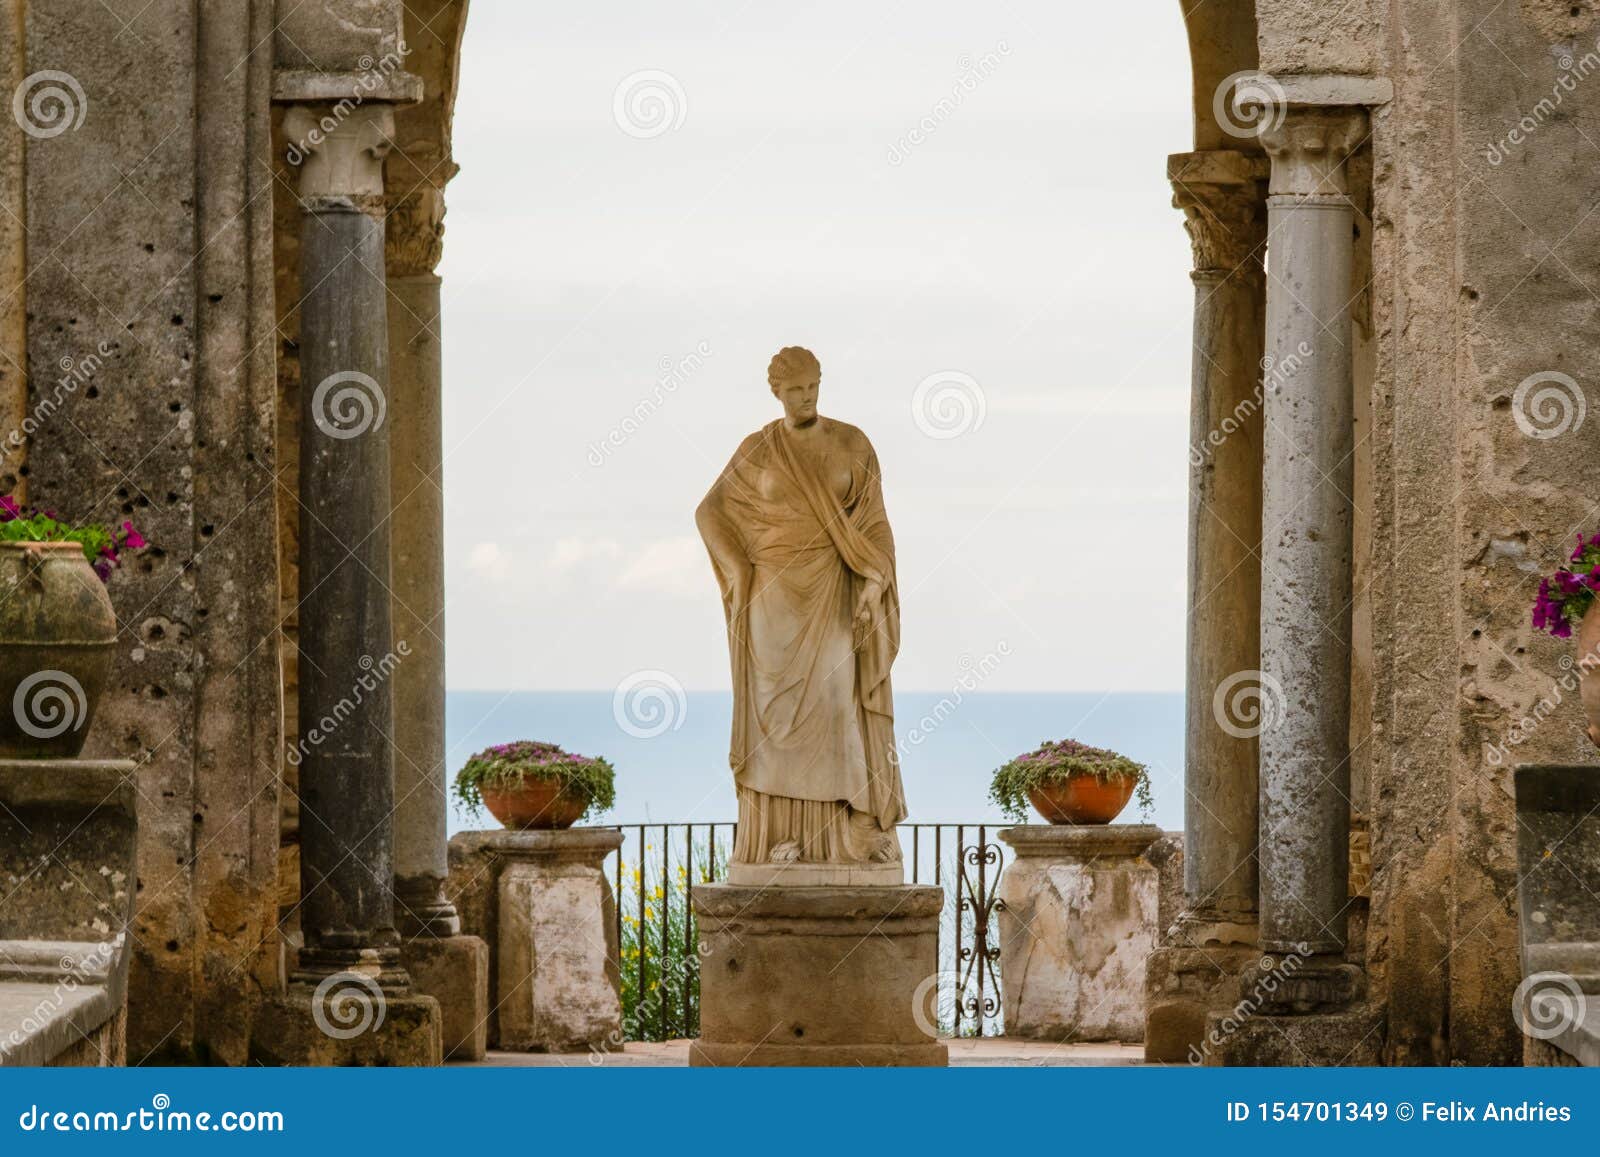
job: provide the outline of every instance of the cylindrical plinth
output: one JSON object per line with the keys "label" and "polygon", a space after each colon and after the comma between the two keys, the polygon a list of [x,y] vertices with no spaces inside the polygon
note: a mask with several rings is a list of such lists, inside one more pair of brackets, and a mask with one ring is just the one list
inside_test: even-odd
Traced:
{"label": "cylindrical plinth", "polygon": [[929,981],[938,974],[937,933],[945,896],[941,888],[912,885],[877,887],[754,887],[711,883],[694,887],[692,897],[701,937],[701,1036],[690,1048],[692,1066],[945,1066],[948,1048],[930,1032]]}

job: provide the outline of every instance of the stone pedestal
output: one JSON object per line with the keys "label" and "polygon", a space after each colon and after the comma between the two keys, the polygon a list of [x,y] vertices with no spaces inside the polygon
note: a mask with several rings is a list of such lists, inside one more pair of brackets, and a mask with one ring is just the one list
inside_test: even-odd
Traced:
{"label": "stone pedestal", "polygon": [[1384,1018],[1381,1011],[1367,1007],[1364,970],[1339,958],[1292,953],[1263,955],[1245,968],[1236,985],[1234,1006],[1227,1011],[1209,1013],[1202,1051],[1204,1064],[1215,1066],[1375,1066],[1382,1063]]}
{"label": "stone pedestal", "polygon": [[1143,985],[1147,959],[1155,945],[1159,896],[1158,873],[1141,855],[1162,832],[1153,825],[1041,825],[1004,829],[997,834],[1013,848],[1014,859],[1001,876],[999,920],[1006,1034],[1058,1041],[1138,1041],[1144,1033]]}
{"label": "stone pedestal", "polygon": [[623,833],[603,828],[576,828],[563,831],[490,831],[459,833],[451,840],[449,892],[467,931],[488,943],[490,1011],[487,1026],[490,1045],[510,1051],[572,1052],[613,1047],[622,1030],[615,901],[602,867],[606,857],[621,846]]}
{"label": "stone pedestal", "polygon": [[911,885],[759,887],[712,883],[693,887],[692,900],[701,938],[701,1037],[690,1047],[691,1066],[946,1066],[947,1047],[922,1026],[932,1026],[930,980],[937,975],[937,931],[944,898],[941,888]]}
{"label": "stone pedestal", "polygon": [[442,1062],[440,1005],[432,997],[380,986],[370,976],[346,973],[327,976],[316,986],[292,983],[285,994],[276,995],[262,1005],[253,1024],[250,1058],[253,1064],[296,1067],[319,1066],[439,1066]]}
{"label": "stone pedestal", "polygon": [[1211,1049],[1207,1044],[1207,1021],[1213,1013],[1224,1014],[1236,1007],[1239,975],[1259,956],[1259,950],[1246,943],[1196,945],[1181,928],[1174,930],[1174,940],[1150,953],[1145,975],[1145,1061],[1152,1063],[1178,1063],[1203,1064]]}
{"label": "stone pedestal", "polygon": [[441,1012],[442,1049],[446,1060],[472,1061],[483,1060],[487,1052],[487,1029],[490,1008],[488,983],[489,951],[484,941],[474,936],[455,936],[438,938],[422,935],[403,941],[401,951],[402,961],[417,991],[437,999]]}

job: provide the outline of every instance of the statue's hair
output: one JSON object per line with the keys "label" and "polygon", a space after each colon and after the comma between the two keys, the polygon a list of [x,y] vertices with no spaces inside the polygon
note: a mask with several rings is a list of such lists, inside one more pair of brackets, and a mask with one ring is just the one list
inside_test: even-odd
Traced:
{"label": "statue's hair", "polygon": [[802,374],[815,373],[820,376],[820,364],[817,358],[807,349],[797,346],[790,346],[782,349],[774,356],[769,365],[768,375],[769,385],[775,386],[782,381],[788,381]]}

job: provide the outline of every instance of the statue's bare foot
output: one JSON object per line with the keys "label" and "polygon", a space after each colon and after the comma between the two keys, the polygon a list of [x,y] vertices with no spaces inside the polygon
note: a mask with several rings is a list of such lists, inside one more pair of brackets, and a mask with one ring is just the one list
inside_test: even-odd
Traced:
{"label": "statue's bare foot", "polygon": [[869,859],[875,863],[884,863],[891,862],[896,859],[894,841],[888,838],[881,838],[875,842],[870,854]]}
{"label": "statue's bare foot", "polygon": [[800,850],[796,841],[784,841],[774,846],[769,853],[770,862],[780,864],[797,862],[800,858]]}

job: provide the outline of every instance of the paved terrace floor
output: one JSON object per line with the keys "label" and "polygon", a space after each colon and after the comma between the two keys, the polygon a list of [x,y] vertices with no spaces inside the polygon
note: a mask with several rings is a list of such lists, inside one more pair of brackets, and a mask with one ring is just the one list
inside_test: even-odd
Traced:
{"label": "paved terrace floor", "polygon": [[[1143,1046],[1111,1043],[1083,1044],[1063,1044],[994,1037],[948,1041],[951,1067],[1054,1067],[1121,1066],[1143,1064]],[[687,1067],[689,1040],[676,1040],[657,1043],[628,1043],[621,1051],[602,1054],[545,1054],[490,1051],[486,1060],[462,1066],[541,1067]]]}

